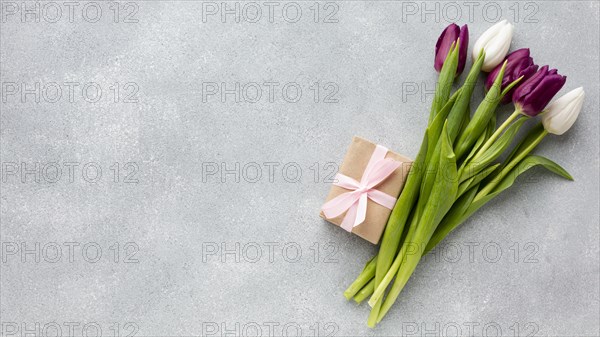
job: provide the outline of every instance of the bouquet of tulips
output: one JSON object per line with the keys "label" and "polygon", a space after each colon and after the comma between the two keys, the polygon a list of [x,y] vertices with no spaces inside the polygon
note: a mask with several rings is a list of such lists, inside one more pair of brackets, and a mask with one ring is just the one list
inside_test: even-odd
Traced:
{"label": "bouquet of tulips", "polygon": [[[371,308],[368,324],[371,328],[381,321],[394,303],[424,254],[430,251],[454,229],[497,195],[511,186],[519,175],[532,167],[539,165],[567,179],[572,180],[568,172],[549,159],[530,153],[549,134],[561,135],[573,125],[583,104],[584,92],[582,88],[574,89],[551,104],[546,106],[566,82],[566,78],[547,66],[539,68],[535,65],[528,49],[519,49],[507,55],[513,35],[513,26],[505,20],[494,25],[482,34],[472,49],[473,64],[463,84],[452,93],[453,83],[465,68],[468,46],[468,27],[451,24],[443,31],[436,44],[434,66],[439,75],[428,123],[419,152],[412,166],[403,190],[389,218],[378,253],[366,265],[358,277],[343,294],[359,303],[366,299]],[[471,116],[471,97],[481,71],[487,72],[485,96]],[[497,128],[495,111],[498,106],[513,101],[516,110]],[[541,122],[530,129],[522,139],[513,142],[526,121],[541,114]],[[505,151],[504,161],[496,162]]]}

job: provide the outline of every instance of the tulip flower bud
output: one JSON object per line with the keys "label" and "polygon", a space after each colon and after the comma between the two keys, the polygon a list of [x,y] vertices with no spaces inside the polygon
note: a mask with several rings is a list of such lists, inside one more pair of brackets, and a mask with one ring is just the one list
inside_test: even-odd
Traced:
{"label": "tulip flower bud", "polygon": [[[538,66],[534,64],[533,60],[530,56],[530,52],[528,48],[522,48],[511,53],[506,57],[507,64],[501,86],[503,91],[509,84],[522,77],[521,84],[531,77],[537,70]],[[491,88],[502,67],[501,63],[489,73],[485,84],[487,91]],[[516,88],[515,86],[503,97],[501,103],[504,104],[509,103]]]}
{"label": "tulip flower bud", "polygon": [[578,116],[583,104],[585,93],[582,87],[573,90],[561,97],[548,106],[545,113],[542,116],[542,122],[547,132],[557,135],[561,135],[571,128]]}
{"label": "tulip flower bud", "polygon": [[438,39],[435,49],[435,54],[434,67],[438,73],[440,72],[450,49],[453,43],[457,41],[460,37],[459,55],[456,76],[459,76],[465,68],[468,45],[468,28],[466,24],[461,27],[453,23],[446,27]]}
{"label": "tulip flower bud", "polygon": [[566,76],[559,75],[556,69],[548,70],[549,66],[545,65],[525,82],[519,85],[513,94],[512,99],[516,107],[521,113],[531,117],[538,115],[553,97],[562,87],[566,81]]}
{"label": "tulip flower bud", "polygon": [[512,40],[513,30],[513,25],[506,20],[504,20],[491,27],[482,34],[476,42],[472,51],[473,59],[477,59],[481,51],[485,51],[485,59],[481,69],[484,71],[489,72],[497,66],[502,63],[509,49]]}

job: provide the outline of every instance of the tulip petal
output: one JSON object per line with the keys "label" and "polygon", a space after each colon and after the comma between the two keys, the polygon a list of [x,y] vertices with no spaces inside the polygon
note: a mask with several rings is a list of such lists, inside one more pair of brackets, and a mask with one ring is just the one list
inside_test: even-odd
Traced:
{"label": "tulip petal", "polygon": [[542,122],[546,130],[550,133],[558,135],[561,135],[570,129],[577,119],[583,104],[585,93],[582,87],[579,87],[562,96],[549,106],[546,113],[542,117]]}
{"label": "tulip petal", "polygon": [[488,72],[501,63],[504,59],[510,47],[511,42],[513,33],[513,25],[508,23],[507,25],[503,26],[496,36],[484,46],[486,53],[486,59],[482,67],[482,70]]}
{"label": "tulip petal", "polygon": [[489,42],[491,40],[497,35],[508,22],[507,20],[502,20],[491,27],[482,34],[479,38],[474,45],[472,53],[473,59],[477,59],[480,53],[485,47]]}
{"label": "tulip petal", "polygon": [[435,54],[434,67],[437,72],[440,72],[449,52],[452,45],[458,38],[460,33],[460,29],[458,25],[452,23],[446,27],[439,37],[435,49]]}

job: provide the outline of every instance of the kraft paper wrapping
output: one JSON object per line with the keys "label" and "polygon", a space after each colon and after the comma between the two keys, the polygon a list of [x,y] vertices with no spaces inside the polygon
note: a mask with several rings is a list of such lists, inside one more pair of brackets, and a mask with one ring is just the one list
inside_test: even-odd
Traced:
{"label": "kraft paper wrapping", "polygon": [[[352,142],[339,169],[339,173],[346,175],[358,181],[360,181],[368,163],[377,145],[360,137],[353,137]],[[378,243],[382,235],[391,212],[391,210],[369,199],[367,203],[367,209],[365,221],[352,229],[353,233],[374,244]],[[403,164],[380,184],[374,188],[396,198],[397,198],[402,190],[408,173],[412,164],[412,160],[404,156],[388,150],[385,158],[390,158]],[[326,202],[350,190],[332,184],[332,187],[326,199]],[[320,216],[326,220],[340,227],[346,213],[334,218],[327,219],[321,211]]]}

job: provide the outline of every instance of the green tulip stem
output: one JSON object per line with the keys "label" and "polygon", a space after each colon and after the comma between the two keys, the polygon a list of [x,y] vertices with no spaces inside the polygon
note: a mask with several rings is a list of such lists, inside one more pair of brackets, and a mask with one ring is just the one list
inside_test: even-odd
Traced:
{"label": "green tulip stem", "polygon": [[521,113],[517,108],[508,118],[503,124],[498,127],[498,128],[490,137],[478,151],[473,158],[473,161],[486,151],[501,134]]}
{"label": "green tulip stem", "polygon": [[513,159],[509,162],[507,166],[503,168],[496,178],[492,181],[487,184],[475,197],[473,203],[480,200],[490,193],[519,162],[533,150],[544,138],[548,134],[548,130],[543,130],[538,137]]}
{"label": "green tulip stem", "polygon": [[344,293],[345,298],[348,300],[352,299],[365,285],[373,279],[374,279],[377,261],[377,255],[367,262],[362,272],[352,284],[348,287]]}
{"label": "green tulip stem", "polygon": [[359,304],[366,299],[373,293],[374,289],[375,278],[374,280],[374,278],[362,288],[354,297],[354,301]]}
{"label": "green tulip stem", "polygon": [[[369,301],[369,306],[374,307],[378,302],[380,303],[386,289],[396,275],[406,255],[407,250],[410,243],[409,241],[405,241],[405,245],[404,243],[390,268],[382,280],[377,286],[374,290],[374,292]],[[411,226],[410,231],[407,236],[412,238],[414,230],[416,229],[416,226]]]}

